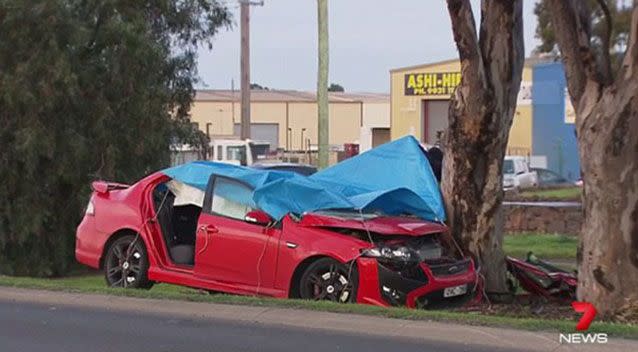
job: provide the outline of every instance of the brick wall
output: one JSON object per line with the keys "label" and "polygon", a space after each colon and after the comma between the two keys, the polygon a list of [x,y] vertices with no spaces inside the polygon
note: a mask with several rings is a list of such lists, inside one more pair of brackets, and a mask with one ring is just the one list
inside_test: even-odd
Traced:
{"label": "brick wall", "polygon": [[582,222],[582,210],[580,204],[553,206],[548,203],[545,205],[528,205],[521,203],[516,204],[504,204],[503,206],[506,219],[505,227],[507,232],[527,232],[556,233],[576,236],[580,233],[580,229]]}

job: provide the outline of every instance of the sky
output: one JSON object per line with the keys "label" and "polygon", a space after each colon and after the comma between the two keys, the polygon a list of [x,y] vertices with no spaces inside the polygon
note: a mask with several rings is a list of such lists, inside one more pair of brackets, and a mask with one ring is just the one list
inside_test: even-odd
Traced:
{"label": "sky", "polygon": [[[389,92],[389,69],[434,62],[458,57],[445,0],[329,0],[329,39],[330,53],[329,82],[341,84],[348,92]],[[317,0],[264,0],[264,6],[251,6],[251,82],[274,89],[286,89],[314,91],[316,86],[317,64]],[[199,50],[198,70],[202,81],[197,88],[216,89],[230,89],[233,79],[238,90],[240,71],[240,46],[239,9],[236,0],[219,0],[228,5],[233,13],[234,24],[231,29],[221,31],[214,40],[212,51],[205,47]],[[533,11],[535,0],[524,0],[524,35],[527,55],[537,44],[534,35],[536,20]],[[480,0],[472,0],[476,21],[479,22]]]}

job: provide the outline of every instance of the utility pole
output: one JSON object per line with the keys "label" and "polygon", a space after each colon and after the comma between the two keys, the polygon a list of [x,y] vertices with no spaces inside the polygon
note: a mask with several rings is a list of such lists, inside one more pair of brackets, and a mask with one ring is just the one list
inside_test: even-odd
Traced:
{"label": "utility pole", "polygon": [[317,92],[318,114],[318,142],[319,146],[318,165],[320,169],[327,167],[329,156],[328,152],[329,136],[329,116],[328,93],[328,74],[329,58],[328,35],[328,0],[317,0],[318,8],[318,71]]}
{"label": "utility pole", "polygon": [[263,6],[263,0],[261,1],[239,0],[240,6],[241,46],[240,70],[241,80],[241,139],[243,140],[250,139],[250,127],[251,123],[250,114],[250,28],[250,19],[249,10],[251,5],[256,5]]}

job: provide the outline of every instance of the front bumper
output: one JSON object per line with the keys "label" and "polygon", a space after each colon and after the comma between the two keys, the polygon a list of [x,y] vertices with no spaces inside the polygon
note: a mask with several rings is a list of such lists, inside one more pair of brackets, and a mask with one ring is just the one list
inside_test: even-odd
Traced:
{"label": "front bumper", "polygon": [[[432,266],[422,263],[412,268],[400,271],[396,271],[385,266],[373,258],[360,257],[357,261],[359,283],[357,291],[357,302],[383,306],[406,306],[410,308],[426,308],[430,309],[463,305],[477,296],[476,295],[478,280],[472,259],[456,263],[437,266]],[[467,284],[465,294],[449,297],[444,297],[445,288],[455,287]]]}

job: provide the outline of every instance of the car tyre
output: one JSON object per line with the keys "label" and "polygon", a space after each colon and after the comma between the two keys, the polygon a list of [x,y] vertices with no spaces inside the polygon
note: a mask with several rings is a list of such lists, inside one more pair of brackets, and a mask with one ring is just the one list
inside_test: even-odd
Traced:
{"label": "car tyre", "polygon": [[147,252],[141,237],[133,235],[126,235],[114,241],[109,247],[104,260],[104,270],[106,283],[110,287],[132,288],[143,289],[150,289],[154,283],[148,279],[148,271],[149,265]]}
{"label": "car tyre", "polygon": [[300,279],[299,286],[299,295],[301,299],[316,300],[326,300],[341,303],[356,302],[356,297],[357,281],[356,264],[343,264],[331,258],[323,258],[314,262],[307,267]]}

